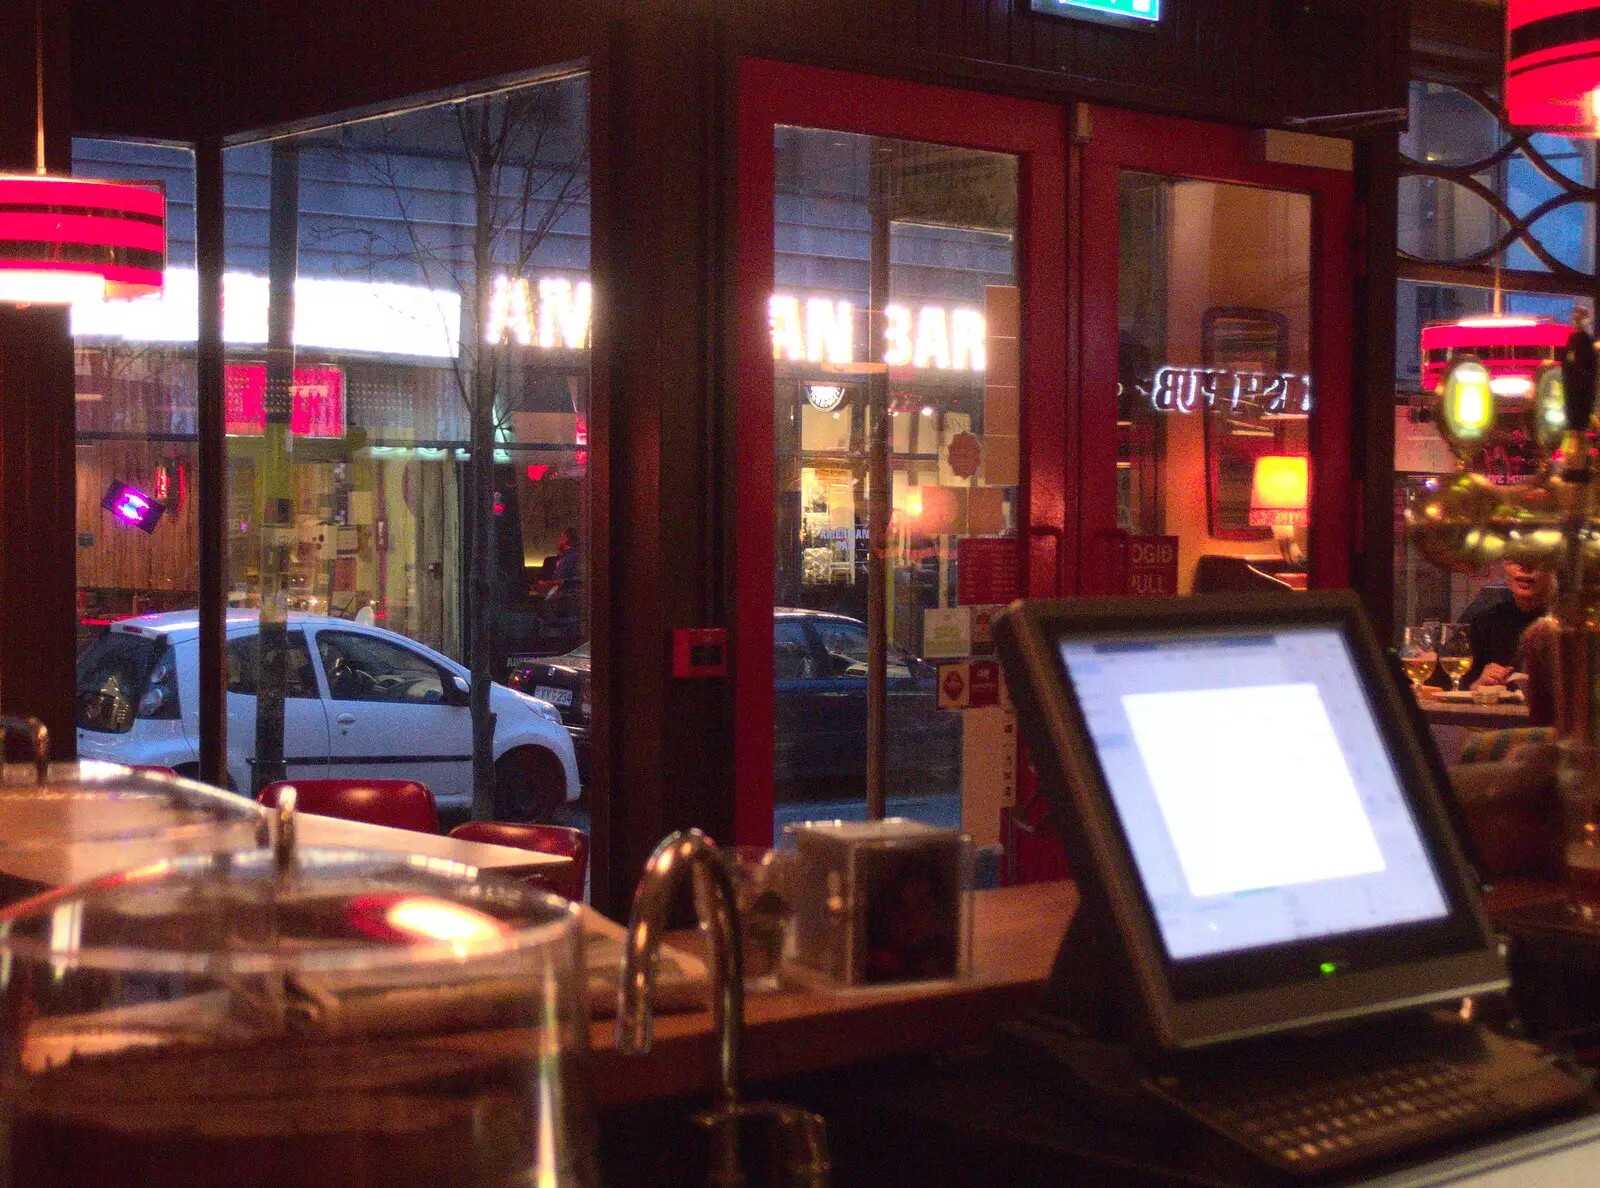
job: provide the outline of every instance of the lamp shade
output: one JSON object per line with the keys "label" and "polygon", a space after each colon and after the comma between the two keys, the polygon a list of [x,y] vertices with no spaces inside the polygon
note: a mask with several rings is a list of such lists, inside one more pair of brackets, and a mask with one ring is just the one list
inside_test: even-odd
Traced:
{"label": "lamp shade", "polygon": [[1506,120],[1513,125],[1573,131],[1594,130],[1596,123],[1596,92],[1600,87],[1600,0],[1507,0],[1506,15],[1508,42],[1504,94]]}
{"label": "lamp shade", "polygon": [[132,184],[41,175],[0,175],[0,302],[55,303],[137,297],[161,291],[166,257],[165,196],[158,190]]}
{"label": "lamp shade", "polygon": [[1308,459],[1303,456],[1265,455],[1256,459],[1252,484],[1249,522],[1252,527],[1302,527],[1308,525]]}

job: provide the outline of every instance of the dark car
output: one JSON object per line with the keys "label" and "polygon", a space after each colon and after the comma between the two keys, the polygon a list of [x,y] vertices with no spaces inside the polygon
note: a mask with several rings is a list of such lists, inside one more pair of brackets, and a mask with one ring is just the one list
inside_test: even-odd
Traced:
{"label": "dark car", "polygon": [[[780,607],[774,611],[775,791],[779,799],[807,796],[835,797],[862,794],[866,761],[867,630],[860,620],[838,614]],[[888,781],[891,794],[959,791],[961,734],[960,715],[937,709],[934,666],[893,646],[888,659]],[[573,735],[582,779],[589,779],[590,647],[585,644],[561,656],[510,659],[510,685],[555,706]]]}
{"label": "dark car", "polygon": [[537,657],[513,656],[508,658],[508,685],[553,705],[559,713],[563,724],[571,734],[576,754],[580,780],[586,786],[590,778],[591,664],[589,643],[585,642],[563,655]]}

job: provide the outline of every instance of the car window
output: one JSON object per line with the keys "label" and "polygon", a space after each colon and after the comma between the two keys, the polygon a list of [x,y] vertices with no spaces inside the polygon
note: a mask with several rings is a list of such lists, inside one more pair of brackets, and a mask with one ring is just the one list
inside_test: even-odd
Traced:
{"label": "car window", "polygon": [[[822,619],[812,623],[827,656],[832,670],[828,675],[836,677],[867,677],[868,649],[866,630],[855,623]],[[886,672],[888,678],[905,678],[911,675],[904,653],[892,647],[888,650],[888,661]]]}
{"label": "car window", "polygon": [[77,662],[76,701],[77,725],[90,730],[111,733],[125,733],[131,730],[140,700],[158,660],[167,650],[165,644],[151,637],[129,632],[108,632],[90,646]]}
{"label": "car window", "polygon": [[799,622],[788,620],[774,623],[775,679],[810,679],[816,676],[813,655],[803,627]]}
{"label": "car window", "polygon": [[[229,638],[226,649],[227,692],[251,696],[257,695],[259,636],[254,634]],[[319,696],[304,631],[288,632],[285,696],[290,698],[315,699]]]}
{"label": "car window", "polygon": [[381,638],[340,631],[320,631],[317,636],[318,648],[332,698],[336,700],[423,704],[442,703],[445,675],[439,667],[416,652]]}

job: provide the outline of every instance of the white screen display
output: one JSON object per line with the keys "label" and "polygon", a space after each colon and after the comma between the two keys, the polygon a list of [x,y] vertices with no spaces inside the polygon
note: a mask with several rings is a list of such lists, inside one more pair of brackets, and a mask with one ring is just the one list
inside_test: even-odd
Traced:
{"label": "white screen display", "polygon": [[1447,901],[1341,634],[1329,627],[1274,632],[1061,643],[1060,649],[1170,958],[1182,960],[1447,916]]}

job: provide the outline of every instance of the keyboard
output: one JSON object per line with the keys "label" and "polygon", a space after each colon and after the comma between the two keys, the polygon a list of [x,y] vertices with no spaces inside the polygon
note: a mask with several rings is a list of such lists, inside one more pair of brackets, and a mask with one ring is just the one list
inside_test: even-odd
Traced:
{"label": "keyboard", "polygon": [[1147,1090],[1277,1169],[1308,1176],[1374,1161],[1449,1138],[1560,1110],[1583,1101],[1589,1091],[1580,1079],[1553,1064],[1530,1045],[1500,1037],[1474,1025],[1418,1019],[1412,1029],[1316,1040],[1287,1036],[1268,1050],[1262,1040],[1234,1053],[1209,1055],[1154,1070],[1144,1079]]}

